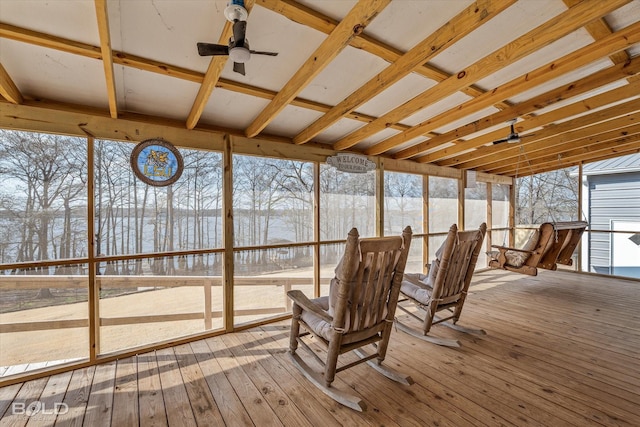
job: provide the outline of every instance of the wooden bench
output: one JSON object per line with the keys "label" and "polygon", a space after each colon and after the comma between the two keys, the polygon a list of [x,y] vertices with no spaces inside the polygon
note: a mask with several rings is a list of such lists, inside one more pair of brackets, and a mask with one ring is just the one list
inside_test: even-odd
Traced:
{"label": "wooden bench", "polygon": [[523,248],[513,248],[496,245],[491,245],[499,251],[492,254],[493,258],[489,264],[490,268],[507,270],[524,274],[535,276],[538,268],[557,270],[557,264],[572,265],[572,255],[579,242],[584,231],[589,224],[584,221],[569,221],[567,222],[543,223],[531,236]]}

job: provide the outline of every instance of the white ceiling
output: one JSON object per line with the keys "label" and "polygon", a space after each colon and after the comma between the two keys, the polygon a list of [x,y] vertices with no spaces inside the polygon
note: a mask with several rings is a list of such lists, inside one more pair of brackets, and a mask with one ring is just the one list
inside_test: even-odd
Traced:
{"label": "white ceiling", "polygon": [[[191,72],[197,82],[169,75],[161,69],[152,72],[114,62],[113,73],[117,114],[130,113],[187,121],[212,58],[198,56],[196,42],[217,43],[226,22],[223,13],[227,0],[106,0],[111,50],[156,62],[170,69],[175,68]],[[524,42],[522,36],[566,11],[575,0],[520,0],[428,61],[444,75],[443,83],[411,71],[378,94],[355,107],[355,111],[373,119],[382,116],[427,90],[436,91],[446,83],[446,76],[473,71],[473,66],[503,49],[494,72],[472,81],[476,92],[444,91],[425,106],[389,123],[390,127],[366,136],[349,149],[363,152],[373,145],[401,132],[403,128],[416,125],[454,109],[483,91],[499,88],[593,43],[598,37],[587,27],[580,28],[553,41],[516,61],[509,62],[506,54]],[[0,0],[0,63],[26,103],[34,99],[43,99],[109,111],[109,90],[102,61],[50,47],[56,37],[62,38],[62,45],[80,43],[100,50],[101,43],[95,2],[88,0]],[[272,9],[293,8],[299,16],[311,16],[322,21],[342,21],[359,1],[353,0],[257,0],[248,17],[247,36],[252,49],[279,52],[277,57],[253,55],[246,65],[246,77],[232,71],[232,61],[226,61],[220,77],[220,83],[233,83],[231,88],[216,88],[209,94],[196,126],[217,126],[242,134],[270,102],[268,97],[253,96],[237,89],[239,85],[273,94],[279,92],[329,36],[308,22],[298,23]],[[286,142],[322,117],[327,109],[339,103],[389,67],[389,61],[364,49],[346,46],[307,84],[298,88],[295,99],[323,104],[317,109],[289,104],[271,119],[258,137],[283,137]],[[475,2],[468,0],[393,0],[365,27],[363,35],[402,54],[432,34]],[[510,95],[504,100],[511,104],[517,104],[613,66],[615,61],[608,54],[557,77],[541,81],[539,85]],[[381,153],[392,157],[402,149],[496,113],[508,106],[495,102],[438,126],[425,134],[410,138]],[[640,23],[640,1],[633,0],[596,22],[609,33]],[[309,142],[332,145],[364,125],[363,121],[343,117],[320,132]],[[608,82],[575,100],[587,98],[629,83],[622,76],[614,83]],[[499,124],[462,138],[468,140],[496,129],[506,137],[509,125],[502,119]],[[621,51],[628,60],[639,56],[640,47],[636,43]],[[453,140],[408,157],[414,159],[452,145]],[[572,103],[571,99],[542,110],[546,112]],[[433,162],[444,165],[450,157],[443,157]],[[30,30],[38,33],[34,41],[27,37]],[[9,34],[16,28],[22,33],[18,38]],[[509,174],[486,166],[486,171]],[[630,90],[629,98],[636,96],[638,91]],[[593,5],[608,3],[593,1]],[[513,149],[510,143],[504,149]]]}

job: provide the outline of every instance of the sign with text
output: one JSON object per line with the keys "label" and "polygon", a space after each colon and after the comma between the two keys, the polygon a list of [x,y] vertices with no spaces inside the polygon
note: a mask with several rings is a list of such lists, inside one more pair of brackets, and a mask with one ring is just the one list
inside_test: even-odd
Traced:
{"label": "sign with text", "polygon": [[327,158],[327,163],[341,171],[351,173],[364,173],[376,169],[376,164],[363,155],[347,153],[337,153],[339,154]]}

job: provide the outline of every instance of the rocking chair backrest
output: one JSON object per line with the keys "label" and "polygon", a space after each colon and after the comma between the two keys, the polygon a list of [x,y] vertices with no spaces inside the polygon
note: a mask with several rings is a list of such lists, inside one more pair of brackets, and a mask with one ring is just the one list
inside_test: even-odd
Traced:
{"label": "rocking chair backrest", "polygon": [[466,293],[476,265],[486,231],[486,226],[484,222],[478,230],[458,232],[455,224],[451,226],[439,261],[438,270],[433,288],[432,298],[439,305],[444,305],[456,302]]}
{"label": "rocking chair backrest", "polygon": [[334,329],[352,332],[367,329],[387,320],[392,321],[397,303],[402,278],[408,255],[412,233],[410,227],[406,227],[401,236],[359,239],[355,227],[349,234],[344,256],[340,266],[336,271],[336,282],[331,287],[331,292],[337,292],[337,295],[330,295],[330,314],[334,315],[333,324]]}

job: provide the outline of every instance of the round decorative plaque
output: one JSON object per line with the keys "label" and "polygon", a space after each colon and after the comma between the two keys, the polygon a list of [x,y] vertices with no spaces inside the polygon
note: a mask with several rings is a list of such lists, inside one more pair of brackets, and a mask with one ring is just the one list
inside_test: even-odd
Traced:
{"label": "round decorative plaque", "polygon": [[172,184],[178,180],[182,173],[184,165],[182,157],[177,148],[167,141],[160,138],[153,138],[142,141],[135,146],[131,155],[131,166],[134,173],[137,177],[148,185],[157,186],[167,186]]}

